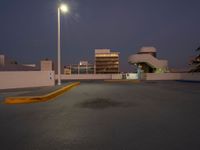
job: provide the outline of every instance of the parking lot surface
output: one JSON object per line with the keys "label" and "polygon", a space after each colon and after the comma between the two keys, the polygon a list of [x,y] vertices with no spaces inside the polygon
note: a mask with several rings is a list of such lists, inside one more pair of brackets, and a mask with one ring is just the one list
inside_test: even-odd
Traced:
{"label": "parking lot surface", "polygon": [[172,81],[160,82],[153,82],[131,83],[115,83],[93,82],[81,82],[81,85],[48,102],[30,104],[10,105],[0,104],[0,149],[5,150],[11,150],[15,149],[24,150],[111,150],[144,150],[148,149],[161,150],[200,150],[200,143],[199,145],[200,134],[200,83],[189,83]]}

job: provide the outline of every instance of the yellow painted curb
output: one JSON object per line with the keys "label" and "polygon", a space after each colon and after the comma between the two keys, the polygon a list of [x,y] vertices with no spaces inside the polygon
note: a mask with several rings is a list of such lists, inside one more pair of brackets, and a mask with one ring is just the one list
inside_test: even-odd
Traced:
{"label": "yellow painted curb", "polygon": [[104,82],[111,83],[140,83],[140,80],[129,80],[123,79],[125,80],[121,79],[123,80],[120,79],[116,79],[118,80],[104,80]]}
{"label": "yellow painted curb", "polygon": [[4,102],[6,104],[26,104],[31,103],[42,102],[47,101],[59,95],[60,95],[74,87],[80,85],[80,82],[76,82],[74,83],[73,83],[64,87],[62,87],[62,88],[48,94],[40,96],[34,96],[18,97],[7,97]]}

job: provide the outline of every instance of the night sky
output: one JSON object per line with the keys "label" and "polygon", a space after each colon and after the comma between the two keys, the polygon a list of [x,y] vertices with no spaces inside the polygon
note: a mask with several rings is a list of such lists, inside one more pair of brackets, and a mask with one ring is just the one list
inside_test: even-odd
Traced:
{"label": "night sky", "polygon": [[[128,56],[137,52],[143,46],[153,46],[157,48],[159,58],[168,59],[171,67],[186,68],[190,58],[196,54],[195,50],[200,44],[200,0],[68,0],[70,7],[70,13],[61,16],[62,60],[62,64],[75,64],[82,60],[88,60],[93,64],[94,56],[94,48],[109,48],[120,52],[121,66],[121,71],[129,71],[130,67],[127,62]],[[60,0],[0,0],[0,52],[11,58],[15,59],[20,63],[38,63],[40,59],[48,58],[56,60],[57,56],[57,7]]]}

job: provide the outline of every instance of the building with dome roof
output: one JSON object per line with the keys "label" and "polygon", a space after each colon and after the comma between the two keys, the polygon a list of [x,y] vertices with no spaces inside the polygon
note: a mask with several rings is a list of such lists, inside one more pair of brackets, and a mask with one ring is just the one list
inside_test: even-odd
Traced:
{"label": "building with dome roof", "polygon": [[142,47],[138,53],[136,54],[131,55],[128,59],[128,62],[133,65],[137,65],[136,66],[141,68],[142,69],[144,73],[162,73],[169,72],[168,69],[168,61],[166,60],[158,59],[157,56],[157,51],[155,47]]}

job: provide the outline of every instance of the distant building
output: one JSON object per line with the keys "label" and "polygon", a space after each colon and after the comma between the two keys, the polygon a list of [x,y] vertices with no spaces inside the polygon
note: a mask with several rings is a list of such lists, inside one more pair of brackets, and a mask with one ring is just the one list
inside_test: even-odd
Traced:
{"label": "distant building", "polygon": [[71,75],[72,74],[71,70],[71,66],[64,66],[64,74],[67,75]]}
{"label": "distant building", "polygon": [[94,74],[95,72],[94,66],[93,64],[89,64],[88,61],[80,61],[80,63],[78,64],[76,64],[64,66],[64,74],[68,75],[73,74]]}
{"label": "distant building", "polygon": [[22,64],[23,66],[32,67],[36,67],[36,64]]}
{"label": "distant building", "polygon": [[30,65],[29,63],[29,65],[25,64],[19,64],[16,60],[10,59],[4,55],[1,54],[0,57],[0,71],[37,71],[40,69],[34,64]]}
{"label": "distant building", "polygon": [[111,50],[109,49],[95,49],[95,63],[96,69],[95,67],[96,73],[97,74],[114,74],[119,73],[119,54],[121,53],[117,52],[111,52]]}
{"label": "distant building", "polygon": [[0,58],[0,64],[1,66],[5,65],[5,55],[2,55],[1,53]]}
{"label": "distant building", "polygon": [[156,48],[152,47],[142,47],[138,53],[130,56],[128,60],[129,63],[136,66],[141,68],[143,72],[148,73],[160,73],[169,72],[168,67],[168,61],[166,60],[161,60],[157,58],[157,53]]}
{"label": "distant building", "polygon": [[53,69],[53,64],[52,60],[46,59],[45,60],[41,60],[40,65],[41,65],[40,69],[42,70],[40,71],[52,71]]}

